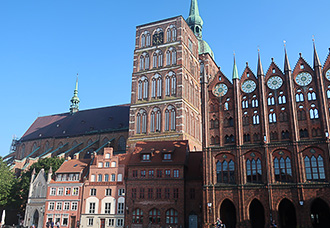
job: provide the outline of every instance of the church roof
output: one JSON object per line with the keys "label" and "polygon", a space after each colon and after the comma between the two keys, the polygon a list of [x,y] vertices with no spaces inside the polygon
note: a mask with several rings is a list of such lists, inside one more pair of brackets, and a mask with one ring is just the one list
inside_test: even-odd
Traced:
{"label": "church roof", "polygon": [[113,106],[79,111],[74,114],[66,113],[52,115],[40,117],[38,117],[22,137],[20,141],[26,141],[45,138],[56,138],[69,137],[90,134],[95,134],[105,132],[128,130],[129,120],[129,105],[120,105],[116,106]]}
{"label": "church roof", "polygon": [[200,39],[198,40],[199,42],[199,54],[203,54],[207,53],[210,54],[213,59],[214,59],[214,54],[208,43],[205,41]]}

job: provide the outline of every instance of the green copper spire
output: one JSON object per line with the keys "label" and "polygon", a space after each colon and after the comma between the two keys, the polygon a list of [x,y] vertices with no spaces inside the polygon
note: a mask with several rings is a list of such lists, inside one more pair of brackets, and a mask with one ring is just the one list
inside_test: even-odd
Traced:
{"label": "green copper spire", "polygon": [[197,0],[191,0],[191,3],[189,16],[186,21],[189,26],[192,30],[196,36],[196,37],[201,39],[202,37],[202,31],[203,21],[199,14],[199,12]]}
{"label": "green copper spire", "polygon": [[235,79],[239,79],[238,70],[237,69],[235,57],[235,53],[234,56],[234,61],[233,72],[232,79],[234,80]]}
{"label": "green copper spire", "polygon": [[73,114],[79,111],[79,105],[80,101],[78,97],[78,75],[77,73],[76,83],[74,92],[74,96],[71,98],[70,113]]}

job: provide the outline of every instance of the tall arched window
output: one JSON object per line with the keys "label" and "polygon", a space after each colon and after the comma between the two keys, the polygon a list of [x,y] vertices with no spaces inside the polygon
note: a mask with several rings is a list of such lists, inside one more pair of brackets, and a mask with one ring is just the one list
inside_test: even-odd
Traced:
{"label": "tall arched window", "polygon": [[133,210],[132,215],[132,223],[135,224],[143,224],[143,211],[139,208],[135,208],[137,209]]}
{"label": "tall arched window", "polygon": [[216,164],[217,178],[217,183],[235,183],[235,165],[233,160],[229,160],[229,163],[227,160],[223,160],[222,162],[218,160]]}
{"label": "tall arched window", "polygon": [[157,79],[157,97],[160,98],[162,97],[162,79],[163,78],[159,77]]}
{"label": "tall arched window", "polygon": [[[276,156],[273,161],[274,163],[274,170],[275,180],[278,181],[284,182],[291,181],[293,180],[292,176],[291,161],[290,157],[283,154],[283,153],[279,152],[279,155]],[[280,155],[281,154],[283,155]]]}
{"label": "tall arched window", "polygon": [[149,69],[150,62],[150,58],[148,54],[145,54],[145,64],[144,69],[147,70]]}
{"label": "tall arched window", "polygon": [[171,30],[169,27],[169,30],[168,28],[166,33],[167,35],[167,40],[166,38],[167,42],[171,42],[171,38],[172,32],[171,34]]}
{"label": "tall arched window", "polygon": [[319,154],[317,158],[313,155],[310,157],[306,155],[304,159],[306,176],[306,179],[311,181],[312,180],[325,180],[325,173],[323,157],[320,155]]}
{"label": "tall arched window", "polygon": [[126,140],[124,136],[120,136],[119,140],[118,141],[118,149],[119,151],[123,151],[126,150]]}
{"label": "tall arched window", "polygon": [[299,92],[295,95],[296,97],[296,102],[303,102],[304,101],[304,97],[302,93],[300,92]]}
{"label": "tall arched window", "polygon": [[267,100],[267,102],[268,106],[275,105],[275,98],[273,96],[269,96]]}
{"label": "tall arched window", "polygon": [[141,109],[137,114],[136,128],[136,132],[137,134],[144,133],[142,134],[146,133],[147,116],[147,112],[145,110]]}
{"label": "tall arched window", "polygon": [[327,98],[330,98],[330,89],[328,89],[327,92]]}
{"label": "tall arched window", "polygon": [[151,113],[150,124],[150,131],[153,132],[160,132],[161,130],[161,112],[159,108],[154,108]]}
{"label": "tall arched window", "polygon": [[149,98],[148,97],[148,81],[147,77],[143,76],[139,79],[138,84],[138,99],[140,100]]}
{"label": "tall arched window", "polygon": [[159,224],[160,222],[160,210],[155,208],[154,208],[150,210],[149,213],[149,223],[154,224]]}
{"label": "tall arched window", "polygon": [[147,33],[146,40],[146,45],[147,47],[151,45],[151,37],[150,33]]}
{"label": "tall arched window", "polygon": [[176,116],[175,109],[174,107],[170,105],[165,111],[165,131],[170,131],[168,130],[174,131],[176,128]]}
{"label": "tall arched window", "polygon": [[308,138],[309,136],[308,130],[305,128],[306,129],[301,129],[299,130],[300,138]]}
{"label": "tall arched window", "polygon": [[316,93],[314,91],[310,91],[309,93],[308,91],[307,98],[308,96],[308,101],[316,100]]}
{"label": "tall arched window", "polygon": [[143,71],[145,66],[145,60],[143,55],[141,55],[140,58],[140,71]]}
{"label": "tall arched window", "polygon": [[162,94],[162,77],[161,75],[157,73],[152,79],[152,98],[161,98]]}
{"label": "tall arched window", "polygon": [[170,209],[166,211],[166,224],[178,224],[178,212],[174,209]]}
{"label": "tall arched window", "polygon": [[177,37],[177,31],[175,27],[173,27],[172,30],[172,41],[176,41]]}
{"label": "tall arched window", "polygon": [[244,96],[242,100],[242,107],[243,109],[248,108],[248,101],[245,96]]}
{"label": "tall arched window", "polygon": [[146,45],[146,39],[145,34],[142,34],[141,39],[141,48],[145,47]]}
{"label": "tall arched window", "polygon": [[256,99],[252,99],[252,107],[258,107],[258,100]]}
{"label": "tall arched window", "polygon": [[168,67],[171,63],[171,52],[168,50],[166,53],[166,64]]}
{"label": "tall arched window", "polygon": [[298,121],[305,120],[306,120],[306,114],[305,109],[304,111],[301,107],[297,112],[297,115]]}
{"label": "tall arched window", "polygon": [[250,182],[261,182],[262,180],[262,172],[261,159],[256,157],[252,158],[250,158],[246,160],[246,167],[247,181]]}
{"label": "tall arched window", "polygon": [[253,117],[253,123],[254,125],[258,125],[260,123],[259,120],[259,115],[257,114],[256,113]]}
{"label": "tall arched window", "polygon": [[317,110],[314,106],[314,108],[311,108],[310,111],[310,119],[318,119],[319,118],[318,109]]}
{"label": "tall arched window", "polygon": [[173,95],[171,96],[176,95],[176,77],[174,72],[170,71],[166,76],[165,83],[165,95],[168,96]]}
{"label": "tall arched window", "polygon": [[286,96],[284,95],[280,95],[278,98],[279,104],[285,104],[286,102]]}
{"label": "tall arched window", "polygon": [[277,122],[276,118],[276,114],[274,112],[270,112],[272,113],[269,113],[269,123],[276,123]]}

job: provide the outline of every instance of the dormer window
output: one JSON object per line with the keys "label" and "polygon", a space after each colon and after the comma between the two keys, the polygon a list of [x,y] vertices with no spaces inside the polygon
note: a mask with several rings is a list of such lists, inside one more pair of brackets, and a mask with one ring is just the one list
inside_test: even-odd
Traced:
{"label": "dormer window", "polygon": [[142,156],[142,160],[145,161],[149,161],[150,159],[150,154],[143,154]]}
{"label": "dormer window", "polygon": [[164,160],[171,160],[171,154],[167,153],[165,154],[164,155]]}

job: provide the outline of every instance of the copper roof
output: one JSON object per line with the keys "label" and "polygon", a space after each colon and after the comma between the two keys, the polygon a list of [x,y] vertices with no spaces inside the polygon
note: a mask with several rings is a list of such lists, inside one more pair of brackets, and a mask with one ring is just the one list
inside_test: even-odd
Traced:
{"label": "copper roof", "polygon": [[118,106],[113,106],[94,109],[91,109],[80,111],[72,115],[68,113],[57,114],[43,117],[38,117],[22,137],[20,141],[25,141],[46,138],[54,138],[69,137],[81,135],[124,130],[127,131],[129,122],[129,105],[120,105]]}

